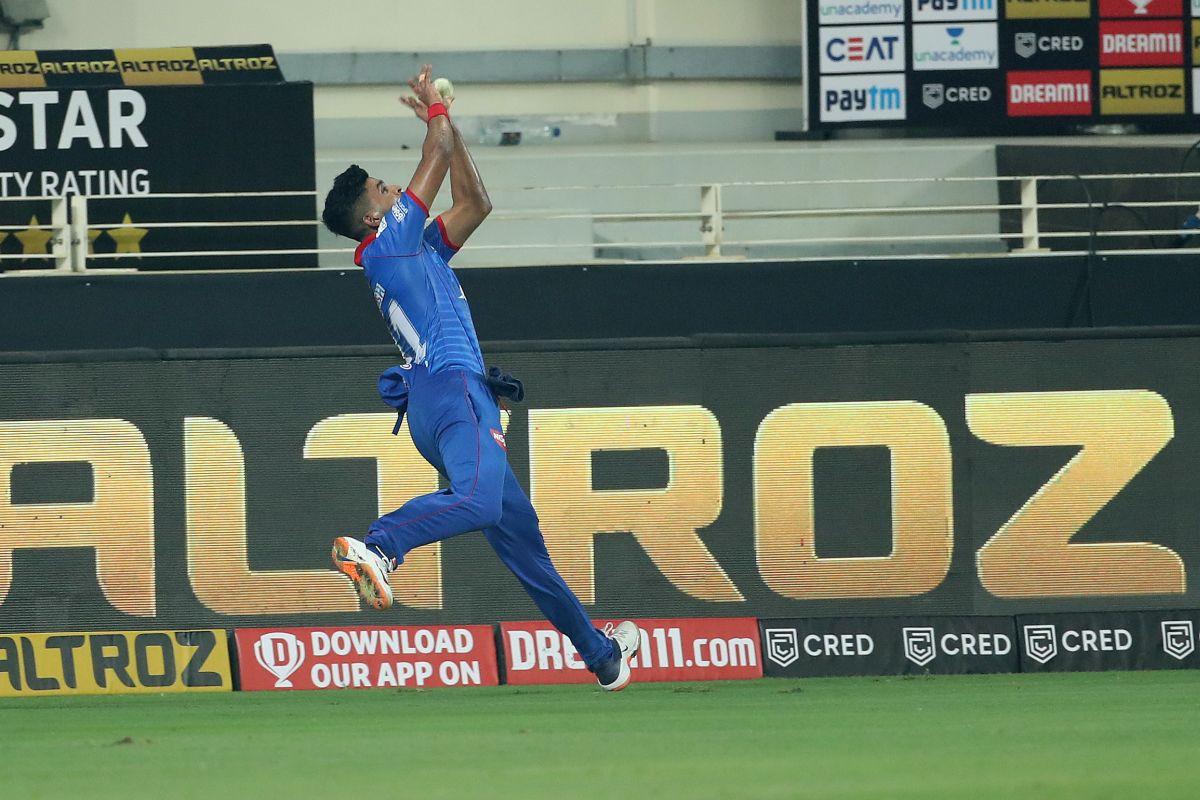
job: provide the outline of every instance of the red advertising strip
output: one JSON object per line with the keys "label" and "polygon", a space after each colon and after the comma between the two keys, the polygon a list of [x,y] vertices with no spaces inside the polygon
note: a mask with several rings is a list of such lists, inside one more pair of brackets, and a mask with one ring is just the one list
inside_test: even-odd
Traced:
{"label": "red advertising strip", "polygon": [[238,629],[235,634],[241,690],[407,687],[421,688],[499,684],[492,626],[484,625],[461,626],[274,628]]}
{"label": "red advertising strip", "polygon": [[1012,71],[1007,74],[1007,112],[1009,117],[1090,115],[1092,111],[1092,76],[1090,70],[1058,70],[1054,71]]}
{"label": "red advertising strip", "polygon": [[1183,13],[1183,0],[1099,0],[1100,17],[1104,18],[1123,17],[1133,18],[1156,17],[1181,17]]}
{"label": "red advertising strip", "polygon": [[1179,65],[1183,64],[1184,44],[1183,24],[1181,20],[1125,20],[1119,21],[1101,21],[1100,26],[1100,66],[1148,66]]}
{"label": "red advertising strip", "polygon": [[[642,631],[640,652],[631,663],[634,681],[687,681],[749,679],[762,677],[758,627],[754,618],[726,618],[722,619],[648,619],[634,620]],[[508,683],[516,685],[591,682],[595,680],[568,639],[546,622],[508,622],[501,625]],[[598,625],[607,621],[597,620]]]}

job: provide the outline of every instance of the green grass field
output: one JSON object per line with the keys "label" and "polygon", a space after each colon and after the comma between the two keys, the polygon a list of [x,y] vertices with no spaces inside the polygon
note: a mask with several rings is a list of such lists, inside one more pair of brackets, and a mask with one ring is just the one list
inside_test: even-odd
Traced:
{"label": "green grass field", "polygon": [[11,699],[0,702],[0,796],[7,798],[269,798],[275,800],[298,798],[693,798],[1195,798],[1200,791],[1200,671],[1125,673],[784,680],[705,684],[637,684],[615,696],[586,687],[401,690]]}

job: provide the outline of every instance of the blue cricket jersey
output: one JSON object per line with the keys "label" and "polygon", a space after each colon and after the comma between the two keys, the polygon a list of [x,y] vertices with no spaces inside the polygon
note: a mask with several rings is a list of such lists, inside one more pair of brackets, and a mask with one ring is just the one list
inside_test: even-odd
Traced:
{"label": "blue cricket jersey", "polygon": [[431,375],[455,367],[482,374],[485,368],[465,295],[448,263],[458,249],[447,237],[440,217],[427,228],[428,210],[416,195],[406,191],[383,218],[377,231],[363,239],[355,253],[355,263],[363,268],[376,302],[393,338],[409,364],[425,365]]}

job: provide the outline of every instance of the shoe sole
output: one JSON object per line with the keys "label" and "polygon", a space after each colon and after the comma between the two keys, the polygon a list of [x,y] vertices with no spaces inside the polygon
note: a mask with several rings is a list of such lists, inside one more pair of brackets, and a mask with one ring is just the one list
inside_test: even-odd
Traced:
{"label": "shoe sole", "polygon": [[392,592],[370,564],[354,560],[350,555],[351,546],[345,537],[338,537],[333,543],[331,555],[335,568],[350,578],[363,602],[376,610],[386,610],[392,606]]}
{"label": "shoe sole", "polygon": [[613,684],[607,686],[600,684],[603,690],[611,692],[619,692],[628,686],[631,682],[632,674],[629,662],[636,656],[640,649],[641,633],[639,628],[639,635],[636,644],[627,657],[622,656],[621,669],[619,673],[618,678]]}

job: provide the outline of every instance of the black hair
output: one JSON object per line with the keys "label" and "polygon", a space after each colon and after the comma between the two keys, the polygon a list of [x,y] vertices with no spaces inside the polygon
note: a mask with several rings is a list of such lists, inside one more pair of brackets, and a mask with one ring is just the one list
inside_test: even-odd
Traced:
{"label": "black hair", "polygon": [[362,222],[358,210],[359,202],[365,190],[368,173],[356,164],[353,164],[336,177],[332,187],[326,196],[322,219],[326,227],[335,234],[356,240],[361,239],[366,227]]}

